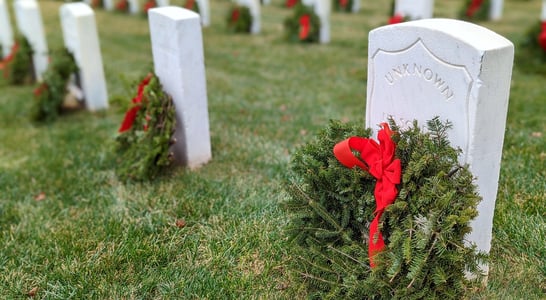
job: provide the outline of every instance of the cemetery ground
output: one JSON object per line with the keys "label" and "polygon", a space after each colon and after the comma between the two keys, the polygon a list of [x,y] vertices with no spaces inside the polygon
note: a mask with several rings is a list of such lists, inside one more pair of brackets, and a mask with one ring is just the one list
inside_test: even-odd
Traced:
{"label": "cemetery ground", "polygon": [[[290,154],[299,146],[307,142],[332,119],[364,124],[368,31],[387,22],[390,1],[364,1],[359,14],[332,13],[332,43],[324,45],[289,44],[283,40],[283,21],[291,12],[278,0],[262,8],[262,32],[256,36],[228,34],[224,21],[231,2],[216,0],[211,3],[212,25],[203,31],[213,160],[201,168],[192,171],[181,168],[154,181],[143,183],[121,183],[115,175],[114,139],[137,82],[153,67],[148,26],[146,18],[96,10],[96,16],[111,106],[107,111],[94,113],[81,111],[65,115],[51,125],[35,125],[30,120],[33,86],[9,86],[0,78],[0,298],[18,298],[30,294],[51,299],[118,298],[277,298],[290,299],[306,297],[305,291],[287,266],[294,258],[284,231],[287,221],[282,205],[286,198],[283,185],[289,173]],[[488,285],[483,290],[469,292],[467,297],[481,299],[542,299],[546,293],[546,77],[521,71],[516,60],[513,75],[498,194],[495,213]],[[479,23],[508,38],[516,44],[538,19],[540,1],[506,0],[502,21]],[[63,47],[57,7],[63,2],[40,1],[49,48],[53,50]],[[462,1],[447,0],[436,3],[435,17],[456,17]]]}

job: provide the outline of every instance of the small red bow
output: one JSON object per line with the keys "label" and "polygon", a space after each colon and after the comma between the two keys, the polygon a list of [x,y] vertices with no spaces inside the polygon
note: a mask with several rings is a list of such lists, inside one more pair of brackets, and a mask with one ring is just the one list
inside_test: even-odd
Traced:
{"label": "small red bow", "polygon": [[[148,74],[141,82],[138,86],[137,94],[132,100],[133,106],[127,111],[123,121],[118,131],[120,133],[127,131],[131,128],[137,116],[138,111],[141,109],[142,105],[141,105],[144,89],[148,84],[152,78],[152,74]],[[147,129],[147,125],[144,125],[145,130]]]}
{"label": "small red bow", "polygon": [[349,1],[347,0],[339,0],[339,5],[343,8],[345,9],[347,6]]}
{"label": "small red bow", "polygon": [[473,17],[475,13],[479,10],[482,4],[483,0],[472,0],[466,12],[466,15],[471,18],[472,17]]}
{"label": "small red bow", "polygon": [[310,15],[306,14],[303,14],[299,19],[300,28],[299,33],[299,38],[300,40],[304,40],[308,37],[310,29]]}
{"label": "small red bow", "polygon": [[196,0],[188,0],[185,5],[184,7],[187,9],[193,10],[194,9],[195,1]]}
{"label": "small red bow", "polygon": [[[357,166],[371,174],[377,180],[374,191],[374,195],[376,202],[375,216],[370,226],[369,239],[369,251],[370,265],[374,268],[373,256],[384,249],[385,245],[382,235],[378,228],[380,218],[386,207],[393,203],[397,195],[398,191],[396,185],[400,183],[401,173],[401,164],[400,160],[394,158],[396,145],[391,138],[393,134],[387,123],[381,123],[382,128],[378,134],[379,143],[369,138],[351,137],[335,145],[333,152],[338,161],[348,168],[352,168]],[[353,154],[353,150],[360,152],[360,159]]]}
{"label": "small red bow", "polygon": [[546,50],[546,21],[543,21],[541,24],[542,29],[541,32],[538,37],[538,42],[541,47],[545,52]]}
{"label": "small red bow", "polygon": [[232,23],[236,23],[238,20],[240,16],[240,12],[238,8],[235,8],[232,12],[231,17],[231,21]]}
{"label": "small red bow", "polygon": [[147,13],[149,9],[156,7],[156,5],[155,0],[150,0],[145,3],[143,9],[145,14],[146,13]]}
{"label": "small red bow", "polygon": [[388,22],[389,25],[401,23],[404,21],[404,17],[400,14],[396,14],[390,18]]}

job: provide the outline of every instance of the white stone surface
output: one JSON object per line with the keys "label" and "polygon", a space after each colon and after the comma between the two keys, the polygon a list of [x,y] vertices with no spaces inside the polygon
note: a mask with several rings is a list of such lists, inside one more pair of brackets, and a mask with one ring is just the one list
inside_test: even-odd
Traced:
{"label": "white stone surface", "polygon": [[304,5],[307,6],[313,7],[315,4],[315,0],[301,0]]}
{"label": "white stone surface", "polygon": [[361,7],[361,1],[359,0],[353,0],[353,3],[351,8],[351,12],[356,13],[358,13],[360,11]]}
{"label": "white stone surface", "polygon": [[501,19],[503,10],[503,0],[491,0],[490,3],[490,9],[489,16],[491,20],[497,20]]}
{"label": "white stone surface", "polygon": [[168,6],[170,5],[170,1],[168,0],[156,0],[156,3],[158,7]]}
{"label": "white stone surface", "polygon": [[10,20],[9,11],[7,4],[4,0],[0,0],[0,43],[2,46],[3,56],[5,57],[9,55],[12,47],[14,43],[13,31]]}
{"label": "white stone surface", "polygon": [[137,14],[141,12],[143,3],[144,3],[143,1],[135,0],[128,0],[129,12],[131,14]]}
{"label": "white stone surface", "polygon": [[103,0],[104,9],[110,11],[114,10],[115,4],[114,5],[114,0]]}
{"label": "white stone surface", "polygon": [[251,17],[252,15],[252,20],[250,32],[252,34],[256,34],[260,32],[260,0],[237,0],[238,5],[240,5],[248,7],[250,11]]}
{"label": "white stone surface", "polygon": [[176,109],[177,125],[175,133],[176,142],[173,146],[173,152],[178,163],[195,168],[209,161],[212,157],[210,139],[205,70],[202,34],[199,15],[189,10],[178,7],[163,7],[151,9],[148,14],[155,72],[160,79],[165,91],[173,97]]}
{"label": "white stone surface", "polygon": [[36,0],[15,0],[14,5],[17,26],[20,32],[26,37],[34,51],[33,62],[37,80],[41,82],[43,73],[47,68],[49,61],[47,44],[40,9]]}
{"label": "white stone surface", "polygon": [[412,20],[424,19],[433,17],[434,0],[395,0],[395,14],[400,14]]}
{"label": "white stone surface", "polygon": [[332,0],[314,0],[314,9],[315,13],[319,18],[321,23],[319,31],[319,43],[330,43],[330,20]]}
{"label": "white stone surface", "polygon": [[[196,0],[199,7],[199,14],[201,19],[201,23],[203,27],[207,27],[210,26],[210,7],[209,0]],[[258,13],[259,15],[259,10]]]}
{"label": "white stone surface", "polygon": [[91,111],[108,108],[108,96],[98,35],[94,13],[90,6],[82,2],[62,4],[59,10],[65,47],[73,53],[77,64],[80,70],[80,79],[84,95],[86,107]]}
{"label": "white stone surface", "polygon": [[370,32],[369,37],[368,81],[367,92],[366,126],[377,129],[379,124],[391,116],[404,127],[415,118],[422,126],[435,116],[453,122],[453,128],[449,133],[451,144],[464,150],[459,162],[469,164],[483,200],[478,206],[479,216],[471,223],[473,230],[466,240],[477,244],[479,250],[489,252],[491,246],[492,224],[498,184],[514,52],[514,46],[509,40],[483,27],[462,21],[443,19],[428,19],[381,27]]}

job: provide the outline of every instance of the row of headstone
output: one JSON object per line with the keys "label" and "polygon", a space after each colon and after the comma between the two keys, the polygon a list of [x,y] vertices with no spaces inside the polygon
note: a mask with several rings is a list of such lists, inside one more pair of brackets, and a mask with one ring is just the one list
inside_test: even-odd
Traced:
{"label": "row of headstone", "polygon": [[[396,0],[395,2],[394,13],[405,17],[410,20],[415,20],[431,18],[433,17],[434,0]],[[503,0],[491,0],[490,5],[489,18],[492,20],[498,20],[502,17],[503,5]]]}
{"label": "row of headstone", "polygon": [[[86,106],[90,111],[108,108],[108,98],[100,48],[94,13],[90,6],[84,3],[75,3],[63,4],[60,8],[60,15],[65,47],[73,54],[80,71],[78,75],[82,92],[81,98],[85,99]],[[39,6],[37,0],[16,0],[14,4],[17,27],[22,35],[28,40],[34,52],[33,57],[33,63],[37,80],[42,82],[42,76],[48,67],[49,59],[49,53]],[[8,13],[8,8],[4,0],[0,0],[0,36],[6,57],[11,51],[10,47],[14,44],[13,34]]]}

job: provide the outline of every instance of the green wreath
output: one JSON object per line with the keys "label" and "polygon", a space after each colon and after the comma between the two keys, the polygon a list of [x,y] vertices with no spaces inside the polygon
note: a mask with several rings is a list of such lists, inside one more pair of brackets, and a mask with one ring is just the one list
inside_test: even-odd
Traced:
{"label": "green wreath", "polygon": [[[173,136],[176,124],[174,103],[170,95],[164,92],[157,76],[150,74],[139,86],[139,91],[133,100],[130,108],[120,129],[120,134],[116,137],[118,155],[116,172],[119,178],[124,181],[132,180],[139,181],[152,179],[162,174],[174,164],[173,154],[170,150],[171,145],[175,142]],[[134,114],[132,119],[128,120],[132,111]]]}
{"label": "green wreath", "polygon": [[352,12],[352,9],[354,0],[333,0],[333,5],[335,10],[341,12]]}
{"label": "green wreath", "polygon": [[191,10],[199,14],[200,8],[197,0],[187,0],[185,4],[184,3],[184,8]]}
{"label": "green wreath", "polygon": [[[294,12],[292,16],[287,18],[284,22],[286,33],[286,37],[288,41],[293,42],[304,42],[311,43],[319,41],[320,25],[320,21],[319,17],[315,14],[313,9],[298,2],[294,8]],[[307,31],[305,36],[301,36],[302,30],[302,17],[308,16],[308,23],[309,27]]]}
{"label": "green wreath", "polygon": [[471,9],[472,3],[477,0],[466,0],[464,4],[459,13],[459,19],[466,20],[472,20],[481,21],[489,19],[490,4],[490,0],[482,0],[480,5],[478,9],[474,10]]}
{"label": "green wreath", "polygon": [[34,91],[34,99],[32,113],[32,119],[37,122],[45,122],[45,123],[54,121],[62,111],[64,99],[67,92],[67,84],[71,75],[79,71],[72,54],[66,48],[57,55],[54,52],[52,61],[43,75],[43,81]]}
{"label": "green wreath", "polygon": [[9,54],[10,58],[5,59],[4,67],[4,71],[8,79],[9,83],[15,85],[30,84],[34,83],[36,77],[35,74],[33,62],[33,56],[34,52],[28,40],[24,36],[20,35],[15,40],[15,45],[12,49],[12,53]]}
{"label": "green wreath", "polygon": [[239,33],[250,33],[251,28],[252,18],[250,10],[247,6],[239,5],[234,5],[229,11],[226,17],[227,25],[228,30],[232,32]]}
{"label": "green wreath", "polygon": [[[337,143],[351,136],[369,137],[371,131],[362,129],[360,125],[349,125],[333,121],[318,135],[317,139],[303,146],[294,153],[291,169],[291,177],[287,182],[287,190],[290,197],[285,206],[289,216],[288,235],[293,244],[294,258],[290,267],[307,286],[310,298],[323,299],[406,299],[441,298],[458,299],[467,290],[479,284],[480,276],[478,264],[484,261],[485,255],[476,252],[475,246],[465,246],[464,236],[470,232],[469,221],[477,215],[476,207],[479,200],[471,173],[457,162],[458,151],[449,146],[446,133],[450,126],[436,118],[428,122],[428,133],[420,132],[415,121],[413,129],[401,130],[391,121],[391,127],[400,133],[393,137],[396,147],[395,155],[401,162],[402,177],[394,203],[387,207],[379,220],[379,229],[385,241],[385,248],[374,256],[375,267],[371,268],[368,251],[370,224],[375,214],[374,189],[377,181],[370,174],[360,169],[349,169],[338,162],[332,150]],[[476,280],[468,280],[465,274],[476,274]]]}
{"label": "green wreath", "polygon": [[518,51],[516,51],[516,62],[515,66],[520,69],[530,72],[542,74],[546,74],[546,51],[540,46],[538,41],[538,37],[542,30],[542,21],[539,21],[529,29],[527,33],[519,43]]}

